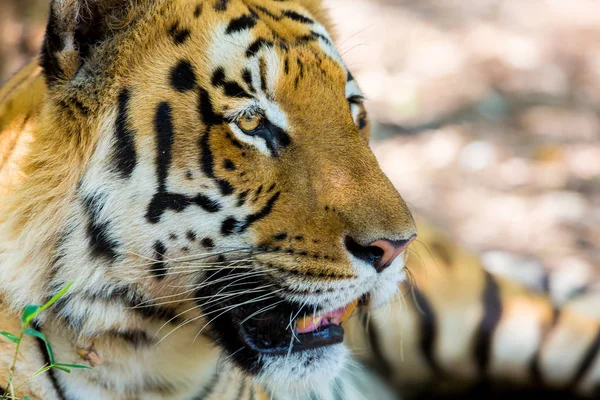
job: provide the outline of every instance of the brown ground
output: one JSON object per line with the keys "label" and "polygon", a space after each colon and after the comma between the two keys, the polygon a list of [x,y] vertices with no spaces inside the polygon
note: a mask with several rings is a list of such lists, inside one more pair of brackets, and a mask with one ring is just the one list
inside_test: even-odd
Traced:
{"label": "brown ground", "polygon": [[[585,282],[595,282],[600,274],[600,3],[588,0],[327,0],[338,26],[342,53],[367,94],[369,111],[377,122],[374,149],[385,170],[413,208],[435,222],[468,247],[482,253],[488,268],[539,283],[544,270],[551,271],[550,284],[559,297]],[[8,77],[36,51],[42,38],[47,0],[2,0],[0,7],[0,80]]]}

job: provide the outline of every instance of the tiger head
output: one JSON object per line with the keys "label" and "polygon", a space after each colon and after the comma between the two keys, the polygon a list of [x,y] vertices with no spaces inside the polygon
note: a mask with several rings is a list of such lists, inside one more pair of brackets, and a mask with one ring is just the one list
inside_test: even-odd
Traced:
{"label": "tiger head", "polygon": [[[318,0],[131,0],[54,0],[41,57],[48,93],[41,119],[44,123],[25,171],[29,177],[19,191],[23,199],[36,192],[36,204],[20,206],[25,219],[34,217],[36,208],[59,204],[49,217],[55,233],[52,267],[44,287],[52,293],[71,280],[75,285],[54,312],[78,335],[88,336],[124,326],[130,320],[151,332],[168,322],[173,328],[184,326],[217,344],[237,365],[260,379],[298,381],[336,376],[346,355],[340,323],[355,307],[375,307],[389,300],[404,277],[404,250],[416,233],[413,219],[404,201],[381,170],[368,146],[369,126],[361,91],[333,44]],[[103,318],[91,318],[91,309],[102,300]]]}

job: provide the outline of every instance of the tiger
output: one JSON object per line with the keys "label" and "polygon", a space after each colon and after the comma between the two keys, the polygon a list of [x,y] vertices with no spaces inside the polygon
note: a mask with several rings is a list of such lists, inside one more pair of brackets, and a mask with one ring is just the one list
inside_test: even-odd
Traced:
{"label": "tiger", "polygon": [[[33,320],[32,327],[45,335],[58,362],[91,366],[92,370],[73,369],[69,374],[54,368],[30,380],[39,368],[52,364],[44,341],[24,335],[13,371],[15,344],[0,335],[0,396],[48,400],[105,399],[393,399],[439,393],[512,387],[582,395],[596,395],[600,378],[600,323],[595,293],[584,293],[560,305],[519,283],[485,272],[477,258],[413,215],[404,200],[382,171],[369,147],[370,124],[360,87],[336,49],[331,22],[321,0],[52,0],[45,37],[39,56],[6,83],[0,94],[0,331],[18,333],[21,328],[20,312],[29,304],[42,304],[69,288],[65,295]],[[14,387],[4,386],[10,373]]]}

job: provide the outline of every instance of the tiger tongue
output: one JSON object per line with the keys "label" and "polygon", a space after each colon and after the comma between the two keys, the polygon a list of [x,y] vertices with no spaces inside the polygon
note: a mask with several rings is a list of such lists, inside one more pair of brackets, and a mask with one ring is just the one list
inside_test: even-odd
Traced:
{"label": "tiger tongue", "polygon": [[357,306],[358,300],[348,305],[324,314],[303,317],[296,320],[295,332],[300,333],[307,333],[315,331],[321,326],[332,324],[338,325],[348,318]]}

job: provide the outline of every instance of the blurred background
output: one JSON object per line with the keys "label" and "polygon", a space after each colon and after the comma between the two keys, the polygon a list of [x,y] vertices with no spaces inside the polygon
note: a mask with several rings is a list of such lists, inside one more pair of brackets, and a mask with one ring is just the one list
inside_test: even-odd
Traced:
{"label": "blurred background", "polygon": [[[365,92],[374,126],[373,148],[384,169],[412,208],[439,226],[464,245],[482,255],[486,267],[498,273],[507,274],[532,285],[548,285],[557,296],[566,296],[570,290],[598,282],[600,271],[600,2],[591,0],[326,0],[337,27],[338,47]],[[48,0],[0,0],[0,79],[5,80],[37,53],[43,35]]]}

